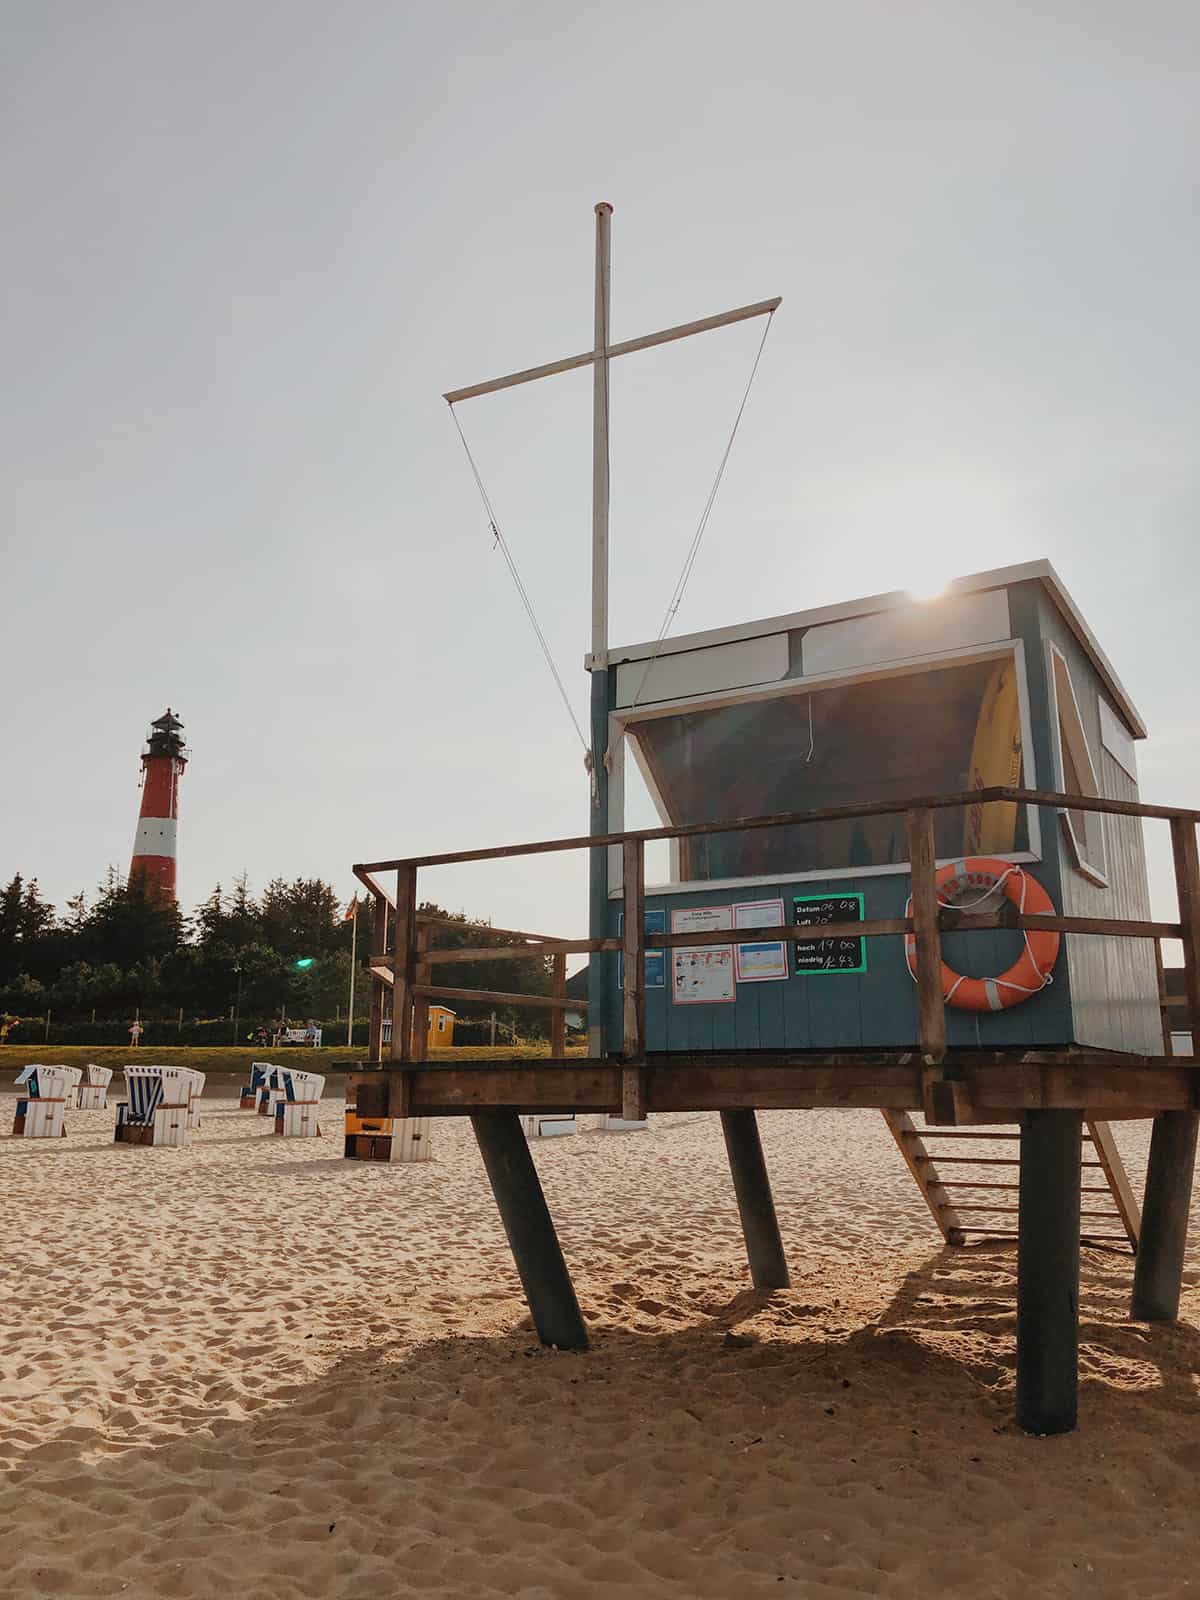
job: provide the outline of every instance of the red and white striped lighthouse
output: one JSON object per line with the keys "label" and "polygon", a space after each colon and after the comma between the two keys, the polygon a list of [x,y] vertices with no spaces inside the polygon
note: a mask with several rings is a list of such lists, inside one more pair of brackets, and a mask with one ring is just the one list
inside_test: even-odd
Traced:
{"label": "red and white striped lighthouse", "polygon": [[130,870],[130,885],[141,879],[148,892],[174,900],[176,893],[176,862],[179,785],[189,754],[182,736],[183,724],[168,707],[164,715],[153,721],[141,759],[143,771],[141,805]]}

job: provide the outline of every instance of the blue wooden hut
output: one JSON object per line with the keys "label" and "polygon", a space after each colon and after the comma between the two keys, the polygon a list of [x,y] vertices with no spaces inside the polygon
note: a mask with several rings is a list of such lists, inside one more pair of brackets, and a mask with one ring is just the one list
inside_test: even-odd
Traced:
{"label": "blue wooden hut", "polygon": [[[1146,728],[1098,642],[1049,562],[1039,561],[960,578],[930,601],[901,592],[610,651],[610,827],[612,831],[837,807],[1002,785],[1137,801],[1135,744]],[[646,975],[647,1048],[654,1050],[893,1047],[917,1041],[917,1004],[902,937],[823,940],[820,923],[904,916],[910,884],[903,816],[899,814],[674,840],[647,860],[647,932],[730,929],[730,945],[648,953]],[[1079,1045],[1154,1054],[1162,1040],[1154,949],[1148,940],[1067,934],[1044,987],[993,991],[995,1010],[947,1009],[948,1043],[991,1047]],[[980,859],[1021,866],[1062,915],[1150,918],[1141,819],[1065,810],[1058,814],[996,801],[990,805],[935,813],[938,863]],[[943,958],[954,971],[978,978],[1003,974],[1020,957],[1023,934],[998,930],[944,936]],[[608,1048],[620,1046],[620,958],[608,954],[603,1003]],[[814,937],[794,945],[754,943],[753,928],[813,925]],[[614,849],[609,878],[608,932],[621,931],[621,853]]]}

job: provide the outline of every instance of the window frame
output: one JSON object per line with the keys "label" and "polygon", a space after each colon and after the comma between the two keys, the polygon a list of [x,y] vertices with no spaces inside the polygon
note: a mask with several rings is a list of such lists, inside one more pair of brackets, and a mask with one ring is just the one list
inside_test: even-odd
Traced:
{"label": "window frame", "polygon": [[[637,744],[626,739],[628,726],[697,710],[750,703],[792,695],[800,697],[839,687],[1011,657],[1015,665],[1023,754],[1023,780],[1026,788],[1037,789],[1029,692],[1023,640],[1014,638],[809,676],[799,676],[768,685],[705,694],[609,712],[609,827],[614,833],[624,830],[626,753],[631,747],[634,761],[663,826],[671,826],[662,797]],[[725,889],[749,889],[784,883],[817,882],[910,874],[908,861],[861,867],[846,866],[731,878],[680,881],[679,840],[670,840],[670,882],[646,885],[646,892],[658,895]],[[1040,862],[1043,857],[1038,807],[1025,808],[1030,849],[1002,853],[997,859],[1019,863]],[[623,892],[622,852],[620,845],[609,847],[609,898],[620,899]]]}
{"label": "window frame", "polygon": [[[1075,792],[1068,788],[1063,743],[1065,730],[1071,759],[1076,772],[1085,784],[1090,780],[1092,791],[1081,790],[1085,797],[1104,798],[1104,792],[1088,740],[1068,659],[1063,651],[1050,639],[1046,643],[1053,775],[1057,791],[1064,793]],[[1067,841],[1071,867],[1099,888],[1110,887],[1107,872],[1108,841],[1104,815],[1098,812],[1086,812],[1085,839],[1080,839],[1069,808],[1059,808],[1060,825]],[[1060,664],[1066,686],[1067,696],[1060,695],[1059,672]],[[1094,857],[1093,845],[1099,843],[1099,865]]]}

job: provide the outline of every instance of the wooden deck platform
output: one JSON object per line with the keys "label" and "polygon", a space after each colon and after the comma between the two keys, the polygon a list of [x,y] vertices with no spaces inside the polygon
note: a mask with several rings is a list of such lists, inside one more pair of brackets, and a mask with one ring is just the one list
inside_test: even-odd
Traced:
{"label": "wooden deck platform", "polygon": [[718,1111],[738,1108],[767,1109],[863,1108],[924,1112],[928,1122],[945,1125],[1017,1123],[1025,1110],[1063,1108],[1106,1120],[1153,1117],[1158,1111],[1200,1109],[1200,1063],[1165,1057],[1129,1057],[1075,1050],[1030,1052],[950,1051],[935,1069],[919,1051],[647,1053],[643,1061],[524,1058],[382,1064],[351,1075],[347,1088],[372,1115],[453,1116],[503,1108],[519,1112],[620,1113],[626,1102],[628,1073],[638,1073],[642,1106],[646,1113]]}

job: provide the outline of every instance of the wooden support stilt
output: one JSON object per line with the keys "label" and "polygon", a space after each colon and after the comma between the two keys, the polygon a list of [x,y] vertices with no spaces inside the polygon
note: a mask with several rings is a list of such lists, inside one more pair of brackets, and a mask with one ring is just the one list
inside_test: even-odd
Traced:
{"label": "wooden support stilt", "polygon": [[758,1291],[790,1287],[790,1280],[754,1109],[741,1109],[721,1111],[721,1121],[746,1247],[753,1285]]}
{"label": "wooden support stilt", "polygon": [[933,812],[924,806],[908,810],[906,820],[912,888],[912,908],[918,1012],[918,1036],[923,1059],[922,1074],[922,1101],[926,1122],[958,1121],[954,1108],[954,1087],[944,1085],[944,1062],[946,1050],[945,1006],[943,997],[938,893],[936,879],[936,851]]}
{"label": "wooden support stilt", "polygon": [[410,1058],[419,1063],[428,1059],[429,1001],[420,991],[422,987],[430,985],[431,969],[426,960],[432,936],[429,926],[418,924],[415,931],[414,997],[412,1007]]}
{"label": "wooden support stilt", "polygon": [[474,1114],[470,1118],[538,1335],[543,1344],[575,1350],[588,1349],[588,1338],[572,1283],[518,1113],[502,1110]]}
{"label": "wooden support stilt", "polygon": [[1077,1424],[1081,1149],[1082,1117],[1078,1111],[1026,1111],[1022,1121],[1019,1204],[1016,1403],[1018,1424],[1027,1432],[1043,1435],[1072,1431]]}
{"label": "wooden support stilt", "polygon": [[[383,1062],[382,1035],[385,984],[372,968],[371,968],[368,1031],[369,1060],[377,1064]],[[383,895],[376,892],[373,898],[373,916],[370,949],[371,957],[382,957],[386,954],[387,942],[388,905]]]}
{"label": "wooden support stilt", "polygon": [[[565,1057],[566,1015],[563,1009],[559,1008],[552,1011],[551,1016],[550,1053],[552,1059],[561,1060]],[[552,993],[555,998],[561,1000],[566,998],[566,954],[555,954],[552,963],[553,982]]]}
{"label": "wooden support stilt", "polygon": [[1169,1058],[1174,1055],[1171,1021],[1162,949],[1162,938],[1157,938],[1153,941],[1155,954],[1157,987],[1159,1002],[1159,1012],[1164,1055]]}
{"label": "wooden support stilt", "polygon": [[[1195,1161],[1198,1119],[1195,1110],[1161,1111],[1154,1119],[1132,1300],[1132,1316],[1139,1321],[1174,1320],[1178,1313]],[[1185,989],[1192,1028],[1193,1053],[1200,1059],[1200,858],[1194,821],[1174,817],[1170,823],[1181,925]]]}
{"label": "wooden support stilt", "polygon": [[1137,1321],[1171,1321],[1178,1315],[1197,1140],[1197,1114],[1189,1111],[1161,1112],[1154,1120],[1143,1205],[1141,1232],[1135,1268],[1131,1315]]}
{"label": "wooden support stilt", "polygon": [[397,870],[396,904],[394,914],[394,951],[392,997],[392,1029],[390,1058],[393,1062],[410,1061],[412,1057],[412,1014],[416,959],[416,897],[417,877],[416,868],[402,867]]}
{"label": "wooden support stilt", "polygon": [[644,895],[645,881],[644,846],[641,840],[625,841],[623,848],[624,918],[623,923],[623,1056],[626,1064],[622,1071],[622,1119],[641,1122],[646,1116],[644,940]]}

